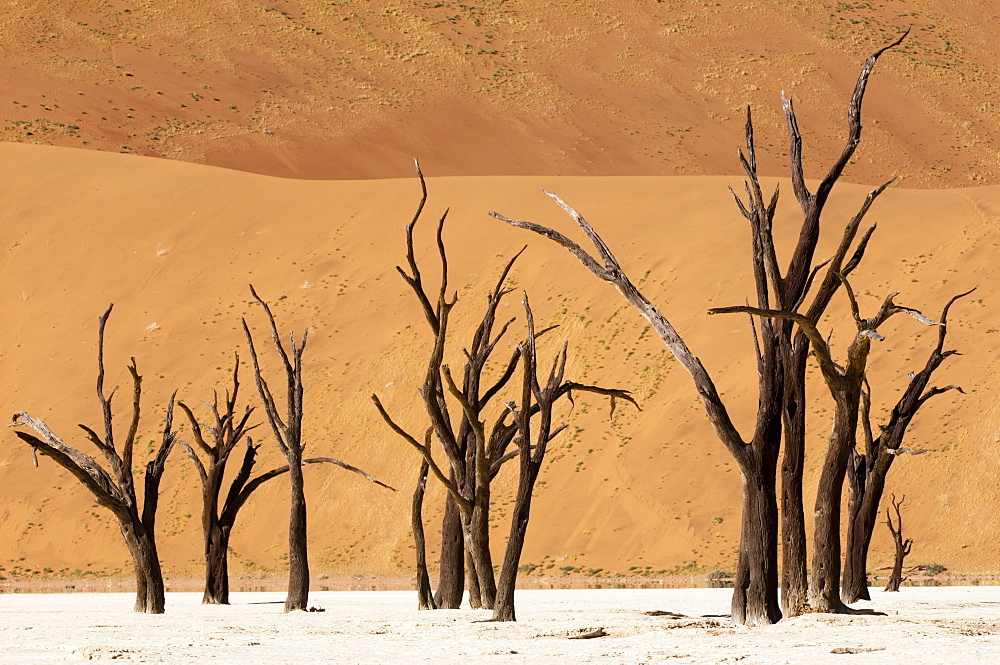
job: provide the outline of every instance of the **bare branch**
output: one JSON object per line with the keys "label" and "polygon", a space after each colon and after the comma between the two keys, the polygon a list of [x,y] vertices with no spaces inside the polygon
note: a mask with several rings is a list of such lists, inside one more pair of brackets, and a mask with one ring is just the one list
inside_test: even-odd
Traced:
{"label": "bare branch", "polygon": [[594,274],[604,280],[612,283],[633,307],[648,321],[664,343],[691,376],[711,423],[720,439],[742,468],[750,463],[745,442],[737,431],[712,379],[698,358],[694,355],[666,317],[634,286],[611,254],[603,240],[582,216],[560,199],[553,197],[583,229],[601,251],[607,266],[602,266],[593,258],[572,241],[554,230],[528,222],[516,222],[494,212],[490,215],[515,226],[531,230],[558,243],[575,256]]}
{"label": "bare branch", "polygon": [[[421,444],[394,421],[385,409],[377,395],[373,393],[371,397],[382,418],[394,432],[419,451],[437,478],[450,492],[457,502],[465,501],[464,497],[462,497],[456,484],[447,477],[433,458],[431,452],[429,435],[425,436],[425,444]],[[433,432],[430,428],[427,432]]]}
{"label": "bare branch", "polygon": [[512,226],[528,230],[553,240],[568,250],[589,270],[606,281],[611,281],[608,271],[582,248],[577,244],[562,234],[552,229],[530,222],[512,219],[504,216],[492,210],[489,214],[495,218],[507,223]]}

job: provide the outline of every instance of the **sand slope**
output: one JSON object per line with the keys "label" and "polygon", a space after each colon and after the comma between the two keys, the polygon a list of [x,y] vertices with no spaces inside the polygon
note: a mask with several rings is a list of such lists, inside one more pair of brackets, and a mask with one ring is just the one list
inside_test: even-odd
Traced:
{"label": "sand slope", "polygon": [[[363,467],[402,491],[393,495],[342,471],[308,470],[313,568],[316,573],[407,573],[412,562],[407,511],[418,458],[378,420],[368,397],[374,390],[411,432],[423,431],[416,391],[430,339],[420,312],[393,267],[403,259],[403,227],[420,193],[415,179],[326,182],[286,180],[170,161],[62,148],[4,144],[0,146],[2,264],[0,271],[0,400],[5,414],[27,409],[75,444],[85,445],[75,424],[99,422],[94,392],[96,317],[113,301],[107,344],[108,386],[125,382],[127,358],[135,355],[146,386],[141,442],[157,439],[166,397],[175,388],[191,405],[226,387],[233,351],[242,346],[241,315],[260,333],[265,325],[247,290],[249,281],[273,304],[282,330],[311,330],[306,359],[308,453],[329,454]],[[751,341],[745,318],[707,317],[709,306],[741,303],[747,294],[746,230],[720,177],[556,177],[430,178],[431,197],[419,243],[430,276],[431,222],[449,205],[452,284],[462,298],[453,315],[457,332],[474,325],[482,295],[508,255],[528,244],[513,281],[530,292],[538,321],[561,324],[543,351],[550,354],[561,337],[570,340],[572,377],[632,389],[644,410],[621,409],[611,424],[601,400],[580,399],[543,475],[524,562],[622,573],[631,568],[732,567],[738,532],[738,473],[707,425],[688,379],[618,295],[557,249],[485,216],[490,208],[572,231],[568,220],[538,189],[556,190],[597,225],[642,288],[666,312],[715,376],[741,427],[750,428],[755,406]],[[949,345],[963,352],[940,371],[937,384],[961,383],[968,394],[939,397],[914,422],[910,443],[936,452],[898,462],[888,488],[907,495],[906,530],[916,541],[912,560],[967,570],[997,569],[997,456],[1000,426],[996,403],[996,282],[990,278],[1000,236],[1000,188],[951,190],[889,190],[870,215],[880,231],[854,281],[863,307],[872,310],[887,291],[902,290],[898,301],[937,314],[949,296],[978,284],[977,294],[954,308]],[[35,470],[28,451],[9,432],[0,451],[0,566],[114,571],[128,562],[116,528],[77,483],[44,458]],[[161,556],[170,575],[200,575],[199,489],[189,461],[179,453],[169,461],[159,519]],[[286,543],[284,489],[277,480],[251,500],[232,540],[236,571],[280,570]],[[876,410],[888,407],[934,341],[934,332],[898,316],[872,357]],[[831,402],[816,383],[808,473],[815,473],[831,416]],[[847,219],[867,188],[844,184],[835,193],[830,219]],[[833,317],[840,327],[832,339],[841,351],[849,338],[842,299]],[[888,563],[888,543],[879,530],[873,550],[873,567]],[[262,427],[264,463],[277,464],[278,456]],[[794,225],[796,207],[784,201],[782,230]],[[458,340],[448,350],[453,366],[461,362]],[[514,298],[503,313],[523,318]],[[496,524],[506,530],[503,496]],[[427,512],[433,521],[441,504],[435,499]]]}
{"label": "sand slope", "polygon": [[[910,25],[911,37],[879,65],[867,103],[867,137],[853,176],[863,183],[882,180],[887,162],[913,188],[996,184],[998,119],[995,92],[1000,86],[1000,56],[993,31],[997,10],[982,3],[930,0],[883,3],[807,1],[793,5],[727,0],[620,3],[609,0],[545,3],[528,0],[376,4],[363,0],[277,0],[267,3],[224,2],[225,9],[186,0],[165,3],[146,0],[31,2],[13,0],[0,13],[0,139],[138,153],[293,177],[316,178],[406,177],[408,158],[418,153],[438,175],[531,174],[568,175],[681,175],[733,173],[745,105],[753,104],[769,145],[784,146],[779,91],[784,90],[796,100],[810,160],[841,146],[845,105],[864,58]],[[760,162],[769,175],[782,175],[780,149]]]}

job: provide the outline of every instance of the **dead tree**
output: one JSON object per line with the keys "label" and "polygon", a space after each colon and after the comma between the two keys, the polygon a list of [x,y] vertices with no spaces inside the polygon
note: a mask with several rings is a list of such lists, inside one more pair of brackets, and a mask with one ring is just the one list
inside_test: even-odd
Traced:
{"label": "dead tree", "polygon": [[117,520],[127,548],[132,559],[136,578],[135,612],[163,614],[165,602],[163,579],[155,541],[155,521],[160,483],[167,458],[173,447],[176,435],[172,428],[174,395],[169,401],[160,445],[153,459],[147,464],[143,480],[143,497],[141,509],[137,497],[133,467],[133,455],[139,427],[142,378],[139,374],[134,357],[128,367],[132,380],[132,413],[127,434],[120,444],[115,440],[112,401],[117,389],[105,394],[104,343],[106,323],[113,308],[113,303],[99,319],[97,394],[103,416],[103,435],[85,425],[80,425],[89,440],[103,455],[107,463],[107,470],[92,457],[65,443],[43,421],[23,412],[16,413],[13,426],[29,426],[38,436],[18,430],[15,434],[31,447],[36,467],[38,451],[51,458],[75,477],[93,494],[98,504],[110,510]]}
{"label": "dead tree", "polygon": [[[518,455],[507,451],[519,428],[506,407],[491,415],[491,406],[514,375],[521,358],[521,350],[514,349],[499,376],[487,380],[484,370],[495,349],[514,321],[510,319],[495,333],[497,310],[504,297],[512,291],[503,286],[520,253],[509,260],[487,298],[486,306],[469,346],[462,351],[465,358],[460,386],[444,361],[451,312],[457,302],[457,295],[448,296],[448,261],[442,234],[448,211],[440,218],[436,233],[436,244],[441,268],[440,283],[434,300],[429,296],[414,253],[413,232],[426,200],[426,185],[417,165],[423,195],[414,218],[406,228],[408,270],[396,267],[416,296],[435,339],[419,393],[429,422],[423,443],[395,422],[376,395],[371,395],[377,409],[390,428],[420,452],[429,469],[446,488],[458,514],[461,527],[461,541],[466,553],[466,576],[469,586],[470,605],[475,608],[493,609],[496,596],[496,581],[489,544],[489,513],[491,502],[491,484],[503,465]],[[448,462],[445,468],[433,459],[431,441],[438,441]],[[462,595],[460,586],[458,599],[436,598],[438,608],[457,607]],[[422,503],[422,493],[413,505],[414,535],[423,531],[416,528]],[[453,556],[446,561],[443,550],[441,564],[443,581],[445,565],[461,566],[461,558]],[[573,384],[575,391],[601,392],[602,388]],[[446,532],[448,515],[447,510],[443,537],[447,546],[450,534]],[[452,584],[456,581],[453,569],[449,577]],[[457,405],[458,414],[450,415]],[[537,404],[530,414],[537,414]]]}
{"label": "dead tree", "polygon": [[[435,600],[430,583],[426,560],[426,543],[423,522],[422,509],[429,467],[426,461],[422,461],[413,495],[411,510],[412,531],[414,539],[416,559],[416,580],[418,595],[418,609],[422,610],[431,609],[437,609]],[[429,445],[429,441],[424,443]]]}
{"label": "dead tree", "polygon": [[[627,391],[584,386],[564,381],[568,347],[565,343],[553,362],[543,386],[538,379],[536,335],[532,311],[525,292],[523,301],[527,323],[527,336],[519,346],[522,369],[522,386],[520,403],[508,402],[507,407],[512,412],[517,428],[516,444],[518,448],[519,476],[509,535],[498,583],[497,597],[492,621],[516,621],[514,598],[517,573],[529,523],[532,495],[550,441],[565,429],[566,425],[555,426],[553,420],[553,408],[559,398],[577,387],[610,396],[612,417],[617,399],[623,399],[639,407]],[[537,429],[533,433],[532,418],[537,413]]]}
{"label": "dead tree", "polygon": [[864,436],[864,454],[852,450],[848,473],[849,488],[847,537],[841,595],[846,604],[862,599],[869,599],[867,572],[868,551],[876,522],[887,476],[897,456],[901,454],[921,454],[926,450],[912,450],[902,446],[908,426],[921,407],[932,398],[952,390],[964,392],[959,386],[929,387],[932,375],[948,357],[959,354],[954,350],[944,350],[949,310],[955,301],[972,293],[974,289],[951,298],[941,312],[937,344],[931,351],[922,370],[909,376],[909,383],[892,410],[886,423],[879,427],[879,435],[875,438],[871,422],[870,389],[862,393],[861,425]]}
{"label": "dead tree", "polygon": [[741,306],[712,309],[710,314],[743,312],[762,317],[788,320],[796,323],[810,341],[826,384],[835,403],[834,421],[821,471],[814,510],[814,528],[812,570],[809,580],[809,602],[813,611],[841,613],[850,611],[840,598],[841,552],[841,500],[844,481],[851,452],[855,447],[862,390],[872,341],[883,340],[877,331],[884,322],[897,313],[906,313],[925,325],[941,325],[926,317],[917,310],[894,304],[894,298],[899,292],[893,292],[886,297],[876,315],[870,318],[861,318],[857,300],[846,279],[841,275],[849,299],[857,333],[847,351],[847,359],[843,366],[834,361],[829,344],[810,319],[800,314]]}
{"label": "dead tree", "polygon": [[[805,531],[801,495],[802,460],[804,453],[805,360],[810,345],[804,337],[795,337],[791,323],[762,321],[760,335],[755,334],[758,364],[758,416],[753,435],[747,440],[736,430],[709,374],[663,314],[632,283],[603,240],[576,210],[546,191],[577,223],[598,249],[596,258],[558,231],[530,222],[513,220],[493,212],[489,213],[511,225],[538,233],[565,247],[593,273],[613,285],[649,322],[691,377],[717,435],[736,461],[743,481],[743,517],[732,610],[733,621],[753,625],[772,623],[781,617],[777,599],[777,533],[776,468],[783,426],[789,428],[792,446],[783,463],[783,542],[786,555],[783,573],[783,601],[790,614],[800,612],[805,605]],[[778,189],[766,200],[758,182],[752,121],[748,111],[746,127],[747,152],[739,157],[746,173],[746,202],[735,198],[751,229],[753,271],[758,308],[794,311],[800,308],[821,267],[830,266],[808,312],[818,320],[839,285],[838,272],[849,273],[859,262],[874,228],[870,229],[857,244],[852,257],[847,259],[863,217],[887,184],[871,192],[857,214],[846,227],[836,257],[816,266],[813,259],[820,232],[821,217],[830,193],[860,142],[862,102],[869,77],[879,56],[904,38],[874,53],[864,65],[848,109],[850,132],[845,148],[814,194],[807,189],[802,166],[801,139],[791,101],[785,100],[784,107],[792,142],[791,161],[793,188],[805,214],[797,243],[784,275],[780,269],[772,237],[772,226],[778,198]]]}
{"label": "dead tree", "polygon": [[262,375],[252,335],[245,319],[242,321],[253,363],[257,387],[266,415],[279,449],[288,462],[289,485],[291,490],[289,533],[289,574],[288,593],[284,608],[286,612],[308,609],[309,575],[307,548],[307,513],[302,466],[304,443],[302,436],[303,402],[302,367],[302,355],[307,344],[308,330],[303,331],[300,342],[296,341],[294,333],[290,333],[290,356],[280,339],[274,317],[268,304],[259,297],[251,284],[250,290],[254,298],[262,307],[268,320],[272,338],[285,372],[286,384],[286,416],[282,418],[278,406],[266,381]]}
{"label": "dead tree", "polygon": [[[801,329],[793,330],[792,322],[786,321],[780,325],[781,362],[785,382],[782,398],[784,441],[781,490],[781,530],[782,552],[781,601],[785,616],[795,616],[808,608],[806,567],[807,553],[802,484],[804,466],[806,431],[806,394],[805,375],[810,344]],[[848,107],[848,136],[842,151],[813,194],[807,187],[802,160],[802,141],[792,101],[783,98],[783,107],[790,139],[790,166],[793,190],[804,216],[798,243],[785,278],[772,279],[772,288],[782,295],[776,299],[780,309],[791,310],[803,308],[804,299],[820,266],[811,268],[820,230],[820,221],[830,194],[860,143],[862,132],[862,104],[869,78],[880,55],[904,41],[909,29],[894,42],[874,52],[864,63]],[[869,193],[860,210],[845,228],[840,245],[828,265],[825,275],[810,305],[802,310],[813,323],[818,323],[839,286],[838,272],[848,276],[861,260],[875,227],[871,226],[858,243],[854,254],[848,259],[848,254],[867,211],[893,179]]]}
{"label": "dead tree", "polygon": [[[247,406],[240,415],[237,408],[239,389],[239,355],[234,362],[232,391],[227,390],[221,409],[217,391],[210,406],[210,423],[200,423],[191,409],[183,402],[178,403],[189,420],[195,447],[180,439],[195,467],[201,482],[203,505],[202,516],[206,577],[203,604],[229,604],[228,554],[230,538],[239,512],[252,494],[266,482],[288,472],[288,464],[253,477],[258,447],[246,433],[258,426],[248,424],[254,408]],[[220,501],[228,462],[232,453],[242,440],[246,443],[241,464],[230,485],[224,501]],[[358,474],[381,486],[392,489],[359,469],[332,458],[320,457],[301,460],[302,465],[331,463]]]}
{"label": "dead tree", "polygon": [[[441,269],[439,289],[433,301],[426,288],[415,256],[413,234],[427,199],[426,183],[417,163],[422,195],[413,219],[406,227],[408,271],[397,265],[398,271],[416,296],[435,339],[420,392],[429,423],[428,434],[423,444],[397,426],[374,393],[372,398],[382,417],[396,433],[424,453],[429,468],[448,490],[448,497],[455,507],[455,513],[444,513],[441,569],[442,592],[435,600],[438,608],[457,608],[463,591],[461,571],[466,568],[471,606],[492,608],[496,592],[488,529],[490,498],[490,483],[508,457],[506,452],[516,428],[508,421],[504,411],[489,432],[479,419],[481,414],[510,380],[518,363],[518,352],[514,352],[499,378],[484,386],[484,367],[514,319],[507,321],[494,336],[497,308],[509,291],[502,286],[517,256],[509,261],[487,299],[487,305],[470,345],[466,350],[461,389],[456,390],[469,409],[461,408],[457,427],[450,414],[445,376],[451,377],[444,359],[450,313],[457,302],[457,295],[448,296],[448,260],[442,233],[448,212],[440,218],[436,233],[436,243]],[[449,462],[447,472],[430,458],[430,438],[437,439]],[[416,528],[424,496],[420,491],[414,498],[412,519]],[[457,512],[460,529],[456,540],[452,520]],[[461,552],[454,552],[455,541],[465,552],[466,567]],[[422,532],[422,527],[413,531],[416,539]]]}
{"label": "dead tree", "polygon": [[900,507],[905,499],[905,495],[897,502],[893,493],[891,502],[896,514],[896,524],[895,528],[888,507],[886,512],[887,518],[886,523],[892,534],[895,546],[895,559],[888,583],[884,590],[891,592],[898,592],[901,583],[904,579],[902,573],[904,558],[910,553],[913,543],[912,539],[903,540]]}

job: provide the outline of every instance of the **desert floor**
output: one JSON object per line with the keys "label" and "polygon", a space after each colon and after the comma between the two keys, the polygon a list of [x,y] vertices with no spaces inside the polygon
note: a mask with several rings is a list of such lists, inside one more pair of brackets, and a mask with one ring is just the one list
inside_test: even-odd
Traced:
{"label": "desert floor", "polygon": [[[764,628],[735,627],[728,624],[729,589],[600,590],[519,591],[517,624],[477,623],[490,615],[483,611],[416,611],[414,592],[316,592],[311,602],[325,612],[283,614],[280,593],[238,593],[229,607],[200,605],[200,593],[170,593],[166,615],[153,616],[131,613],[132,594],[5,594],[0,597],[0,663],[42,663],[113,659],[146,663],[327,662],[362,663],[461,662],[504,663],[545,662],[798,663],[845,662],[855,653],[867,663],[1000,662],[1000,595],[996,587],[911,587],[894,594],[873,590],[873,601],[862,605],[883,612],[885,616],[806,615]],[[577,640],[567,638],[602,627],[607,637]],[[682,614],[683,618],[647,614],[656,610]]]}

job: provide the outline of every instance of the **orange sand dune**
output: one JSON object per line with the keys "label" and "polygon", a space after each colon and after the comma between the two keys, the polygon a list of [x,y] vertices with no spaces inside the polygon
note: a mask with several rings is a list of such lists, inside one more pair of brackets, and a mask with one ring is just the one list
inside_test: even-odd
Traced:
{"label": "orange sand dune", "polygon": [[[135,355],[146,386],[139,457],[158,436],[166,396],[174,389],[193,406],[226,386],[233,352],[244,347],[239,320],[244,315],[262,339],[264,320],[249,298],[248,282],[273,303],[282,331],[311,329],[306,356],[308,453],[332,455],[360,466],[401,490],[395,495],[338,470],[307,470],[312,557],[315,573],[405,574],[412,564],[408,509],[418,456],[385,428],[368,399],[373,391],[413,433],[423,428],[416,390],[431,339],[414,300],[393,268],[404,257],[403,229],[420,194],[416,179],[325,182],[281,179],[185,163],[54,147],[2,144],[0,150],[2,261],[0,272],[0,381],[4,413],[29,410],[74,444],[86,446],[75,424],[99,422],[94,390],[96,321],[109,302],[115,302],[107,339],[108,386],[125,382],[128,356]],[[456,332],[467,333],[505,258],[527,243],[512,282],[530,292],[538,321],[559,324],[543,351],[551,354],[561,338],[570,340],[572,377],[632,389],[644,411],[622,408],[610,423],[602,401],[581,397],[545,467],[523,562],[624,572],[634,565],[658,570],[687,565],[732,568],[738,533],[739,481],[734,465],[710,431],[689,381],[636,313],[560,249],[487,217],[488,209],[577,231],[540,188],[558,191],[599,229],[644,291],[667,313],[714,375],[741,427],[750,428],[755,407],[752,347],[746,318],[707,317],[710,306],[741,303],[748,292],[747,234],[721,177],[521,177],[430,177],[427,216],[417,231],[426,274],[434,276],[432,222],[450,205],[446,239],[451,250],[452,285],[461,298],[454,315]],[[888,489],[907,495],[906,524],[916,543],[912,560],[967,570],[995,570],[1000,556],[996,446],[1000,438],[996,391],[997,283],[991,277],[1000,236],[1000,187],[958,190],[889,190],[870,213],[880,226],[865,263],[853,280],[863,308],[872,310],[889,290],[902,290],[899,301],[935,315],[950,296],[977,284],[980,291],[954,308],[949,344],[963,352],[940,371],[937,384],[961,383],[968,394],[939,396],[914,422],[909,443],[935,452],[899,460]],[[45,458],[33,469],[29,451],[8,432],[0,453],[0,566],[114,571],[128,563],[112,520],[71,477]],[[189,460],[178,450],[168,463],[159,521],[161,554],[169,576],[200,574],[199,488]],[[248,505],[233,538],[236,571],[281,570],[286,540],[286,491],[280,479],[263,489]],[[898,316],[872,357],[876,411],[889,405],[933,343],[935,332]],[[808,473],[815,474],[832,410],[821,382],[815,382]],[[867,188],[846,184],[836,190],[829,217],[831,237],[862,199]],[[843,350],[850,334],[842,300],[830,317],[835,348]],[[796,207],[790,198],[782,203],[779,233],[786,245],[796,227]],[[501,493],[496,512],[497,544],[503,543],[509,497]],[[890,544],[879,530],[872,557],[873,568],[887,563]],[[278,464],[279,455],[262,427],[263,465]],[[427,513],[431,531],[440,511],[441,489],[434,486]],[[461,363],[459,335],[448,350],[452,364]],[[502,312],[522,319],[516,296]],[[267,355],[267,372],[276,381],[274,357]],[[244,397],[257,403],[251,382]],[[523,333],[516,324],[509,345]]]}
{"label": "orange sand dune", "polygon": [[11,0],[0,13],[0,139],[144,154],[297,178],[376,178],[409,176],[408,158],[420,154],[438,175],[681,175],[734,173],[745,106],[755,107],[764,142],[774,148],[760,163],[770,175],[783,175],[784,136],[778,91],[795,98],[806,142],[806,160],[838,150],[843,140],[845,106],[864,58],[910,26],[911,36],[878,66],[866,104],[867,137],[850,176],[858,182],[876,182],[896,173],[908,187],[950,187],[997,183],[1000,71],[995,6],[952,0],[910,0],[887,3],[807,1],[794,4],[724,0],[537,2],[530,0],[379,3],[362,0],[275,0],[271,3],[130,0],[35,2]]}

